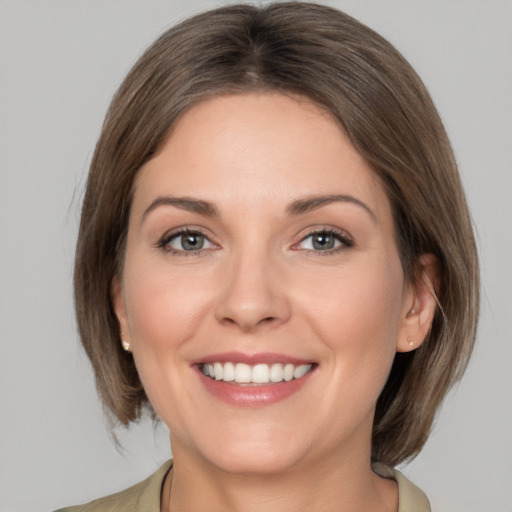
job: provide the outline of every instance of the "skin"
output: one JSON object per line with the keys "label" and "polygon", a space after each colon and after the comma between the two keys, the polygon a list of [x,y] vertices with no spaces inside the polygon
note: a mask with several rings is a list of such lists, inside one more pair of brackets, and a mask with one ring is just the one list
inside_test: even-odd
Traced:
{"label": "skin", "polygon": [[[385,383],[396,351],[408,351],[420,345],[429,330],[436,304],[426,278],[410,284],[405,281],[396,244],[390,204],[381,183],[335,121],[308,100],[275,93],[211,97],[185,113],[158,154],[141,169],[136,180],[122,277],[112,285],[113,302],[124,339],[129,341],[142,382],[153,406],[170,430],[175,465],[163,488],[162,511],[243,510],[397,511],[398,503],[396,483],[376,476],[370,469],[371,430],[376,401]],[[316,367],[304,387],[286,399],[260,407],[240,407],[221,401],[206,390],[191,362],[210,354],[235,351],[245,354],[276,352],[313,361]],[[334,194],[345,195],[360,201],[333,201],[301,213],[290,214],[288,206],[296,200]],[[211,215],[155,200],[164,197],[183,197],[210,202],[218,215]],[[181,236],[170,237],[186,227],[205,236],[202,250],[185,251]],[[310,234],[315,231],[334,231],[338,238],[332,250],[316,249]],[[432,271],[432,259],[427,254],[421,258],[425,276]]]}

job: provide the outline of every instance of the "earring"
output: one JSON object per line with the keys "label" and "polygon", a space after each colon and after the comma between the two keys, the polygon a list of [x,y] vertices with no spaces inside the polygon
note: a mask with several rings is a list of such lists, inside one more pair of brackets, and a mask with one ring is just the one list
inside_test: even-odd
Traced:
{"label": "earring", "polygon": [[410,336],[407,339],[408,342],[411,347],[414,346],[415,342],[414,337]]}
{"label": "earring", "polygon": [[124,350],[128,352],[130,351],[130,342],[125,340],[122,340],[121,343]]}

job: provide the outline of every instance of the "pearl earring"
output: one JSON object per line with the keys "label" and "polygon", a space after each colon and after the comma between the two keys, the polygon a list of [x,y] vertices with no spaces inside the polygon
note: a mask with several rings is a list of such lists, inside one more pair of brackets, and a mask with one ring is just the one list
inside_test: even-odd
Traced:
{"label": "pearl earring", "polygon": [[124,350],[128,352],[129,350],[130,352],[130,343],[128,341],[124,340],[122,340],[121,343]]}
{"label": "pearl earring", "polygon": [[411,347],[414,346],[415,342],[414,337],[410,336],[407,339],[408,342]]}

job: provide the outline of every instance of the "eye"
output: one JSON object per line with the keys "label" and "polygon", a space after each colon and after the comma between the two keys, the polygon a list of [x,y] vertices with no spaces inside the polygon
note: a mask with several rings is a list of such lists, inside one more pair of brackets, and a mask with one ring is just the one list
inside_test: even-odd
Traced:
{"label": "eye", "polygon": [[334,252],[344,247],[349,247],[353,245],[352,240],[347,235],[331,230],[320,230],[311,233],[302,239],[296,247],[308,251]]}
{"label": "eye", "polygon": [[165,250],[175,253],[192,253],[203,250],[215,248],[215,245],[203,234],[197,231],[185,230],[167,236],[163,238],[159,245]]}

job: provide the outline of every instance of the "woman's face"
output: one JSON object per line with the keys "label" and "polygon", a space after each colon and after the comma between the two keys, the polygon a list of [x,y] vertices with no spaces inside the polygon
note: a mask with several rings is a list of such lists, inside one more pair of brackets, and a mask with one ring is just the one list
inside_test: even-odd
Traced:
{"label": "woman's face", "polygon": [[214,97],[186,112],[159,153],[141,169],[135,184],[122,279],[113,286],[114,305],[126,340],[130,341],[138,370],[149,400],[171,431],[173,451],[233,472],[281,471],[318,461],[339,461],[341,457],[369,459],[371,429],[376,401],[384,385],[397,348],[407,337],[405,319],[414,302],[414,292],[406,285],[395,241],[390,204],[378,179],[335,122],[308,100],[269,93]]}

